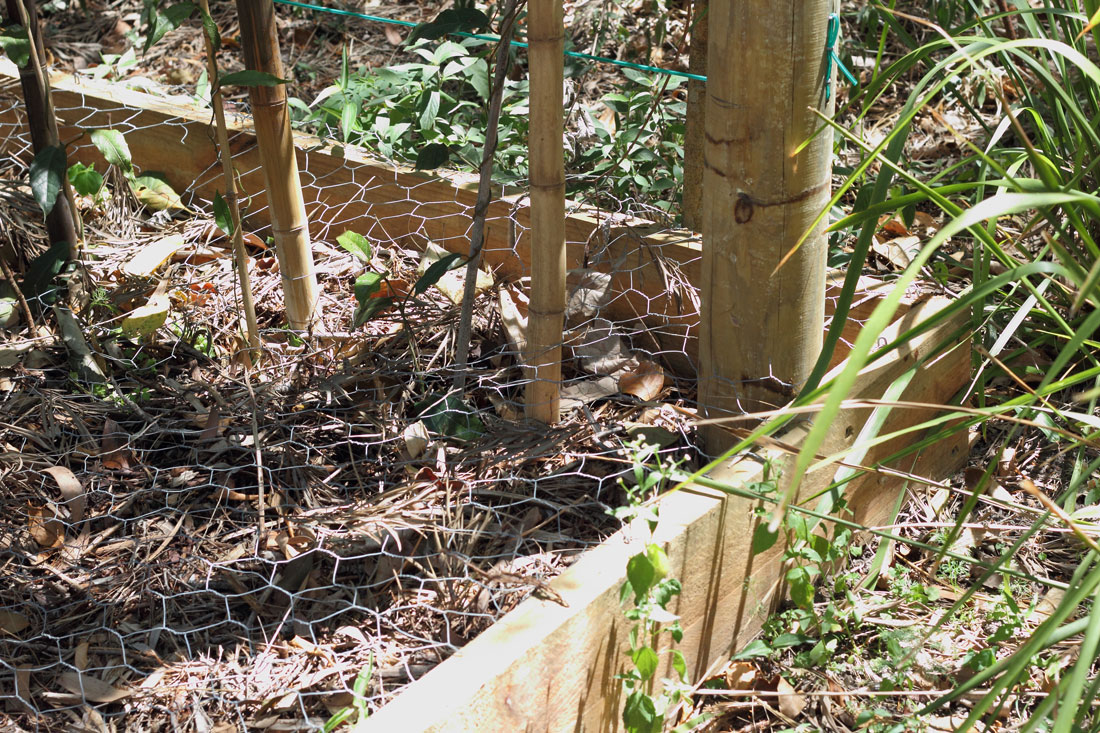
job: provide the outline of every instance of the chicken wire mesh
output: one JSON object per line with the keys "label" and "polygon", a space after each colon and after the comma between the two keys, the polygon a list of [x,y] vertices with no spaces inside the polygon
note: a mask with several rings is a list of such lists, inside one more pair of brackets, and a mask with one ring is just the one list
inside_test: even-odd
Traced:
{"label": "chicken wire mesh", "polygon": [[[417,176],[308,139],[299,160],[325,317],[312,334],[294,334],[284,328],[278,260],[263,242],[268,216],[253,141],[243,132],[231,141],[252,233],[249,264],[266,355],[260,368],[249,373],[238,357],[244,345],[232,259],[211,225],[210,198],[221,176],[205,114],[172,112],[163,100],[75,82],[54,93],[71,159],[96,160],[83,130],[109,128],[124,132],[138,169],[175,161],[164,173],[188,205],[177,217],[147,216],[119,184],[111,201],[82,202],[88,244],[78,279],[88,285],[81,327],[107,381],[90,384],[75,373],[61,340],[46,332],[0,344],[0,464],[5,520],[0,523],[0,680],[7,724],[35,730],[84,726],[311,729],[351,701],[354,677],[370,669],[368,706],[375,707],[441,662],[531,593],[554,599],[547,582],[618,526],[607,510],[623,503],[633,440],[657,443],[664,458],[696,466],[693,417],[698,256],[694,237],[632,218],[633,211],[574,211],[567,228],[571,257],[562,425],[552,428],[523,423],[522,333],[527,217],[523,194],[500,197],[489,210],[484,289],[477,301],[468,388],[461,396],[449,392],[458,305],[445,286],[412,298],[407,292],[425,266],[424,250],[466,251],[473,212],[470,179]],[[0,88],[0,145],[4,150],[4,239],[28,261],[42,245],[42,228],[25,180],[31,154],[16,86]],[[334,243],[345,229],[365,235],[400,304],[353,330],[351,284],[364,265]],[[151,337],[131,338],[118,331],[123,318],[159,287],[172,303],[167,323]],[[127,264],[170,234],[180,242],[161,267],[140,277]]]}

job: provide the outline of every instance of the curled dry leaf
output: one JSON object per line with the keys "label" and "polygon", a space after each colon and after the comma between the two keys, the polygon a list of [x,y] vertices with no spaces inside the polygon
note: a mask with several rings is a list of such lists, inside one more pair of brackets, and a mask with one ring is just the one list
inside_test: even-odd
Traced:
{"label": "curled dry leaf", "polygon": [[145,245],[122,266],[122,271],[127,275],[135,277],[148,277],[173,256],[180,249],[184,246],[184,240],[181,234],[172,234],[165,237],[154,240]]}
{"label": "curled dry leaf", "polygon": [[576,279],[576,284],[570,291],[565,312],[565,322],[571,326],[576,326],[596,316],[611,301],[611,274],[585,269],[570,271],[568,275],[571,284]]}
{"label": "curled dry leaf", "polygon": [[127,690],[117,688],[100,679],[85,673],[74,671],[65,673],[59,676],[58,681],[64,689],[75,695],[79,695],[85,702],[106,703],[114,702],[129,696],[131,692]]}
{"label": "curled dry leaf", "polygon": [[55,466],[45,469],[45,473],[53,477],[58,486],[70,513],[70,520],[74,523],[80,522],[84,516],[86,501],[83,488],[80,482],[69,468],[62,466]]}
{"label": "curled dry leaf", "polygon": [[737,691],[757,689],[760,682],[758,670],[755,665],[747,661],[731,661],[723,673],[727,689]]}
{"label": "curled dry leaf", "polygon": [[399,46],[403,43],[404,39],[401,33],[391,25],[384,25],[383,29],[387,42],[394,46]]}
{"label": "curled dry leaf", "polygon": [[57,519],[52,509],[45,506],[39,507],[28,502],[27,507],[29,532],[36,543],[43,548],[54,548],[61,547],[64,543],[64,524]]}
{"label": "curled dry leaf", "polygon": [[619,388],[622,393],[633,395],[646,402],[655,400],[660,394],[665,384],[666,378],[662,368],[657,364],[645,359],[639,361],[637,367],[625,369],[619,376]]}
{"label": "curled dry leaf", "polygon": [[883,258],[899,269],[905,269],[919,252],[921,248],[921,241],[919,237],[913,236],[902,236],[872,245],[872,249]]}
{"label": "curled dry leaf", "polygon": [[430,436],[426,427],[422,421],[418,421],[407,426],[403,432],[403,438],[407,452],[412,459],[419,458],[426,450],[430,441]]}
{"label": "curled dry leaf", "polygon": [[895,216],[887,214],[880,217],[881,232],[894,237],[907,236],[910,234],[909,228],[905,225],[903,221]]}
{"label": "curled dry leaf", "polygon": [[784,715],[793,720],[797,720],[807,703],[805,696],[798,694],[790,683],[784,678],[780,677],[777,684],[778,700],[778,706],[780,710]]}
{"label": "curled dry leaf", "polygon": [[131,452],[125,447],[127,435],[114,420],[108,417],[104,423],[101,440],[101,458],[104,468],[116,470],[126,470],[130,468],[130,462]]}
{"label": "curled dry leaf", "polygon": [[501,309],[501,317],[511,350],[517,357],[522,356],[526,348],[526,332],[529,302],[526,296],[521,292],[507,288],[502,288],[499,292],[499,297]]}

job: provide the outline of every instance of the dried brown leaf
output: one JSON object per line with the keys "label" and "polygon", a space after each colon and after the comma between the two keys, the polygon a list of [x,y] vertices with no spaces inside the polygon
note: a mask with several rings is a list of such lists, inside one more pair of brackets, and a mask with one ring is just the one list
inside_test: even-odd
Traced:
{"label": "dried brown leaf", "polygon": [[45,548],[56,548],[64,545],[64,524],[57,519],[52,509],[45,506],[41,507],[28,503],[27,507],[28,519],[28,528],[32,537],[39,546]]}
{"label": "dried brown leaf", "polygon": [[53,477],[59,488],[63,498],[70,511],[70,518],[72,522],[79,522],[83,519],[86,506],[86,500],[81,483],[70,469],[64,466],[53,466],[45,469],[45,473]]}
{"label": "dried brown leaf", "polygon": [[383,29],[387,42],[394,46],[400,46],[404,41],[402,34],[393,25],[384,25]]}
{"label": "dried brown leaf", "polygon": [[636,368],[624,371],[619,377],[619,388],[622,393],[633,395],[646,402],[655,400],[660,394],[665,384],[666,378],[664,371],[658,364],[648,360],[641,360]]}
{"label": "dried brown leaf", "polygon": [[734,661],[729,663],[723,674],[727,688],[736,691],[757,689],[760,682],[759,672],[753,663],[745,661]]}
{"label": "dried brown leaf", "polygon": [[28,627],[30,623],[26,616],[18,612],[6,610],[0,610],[0,631],[7,635],[15,636]]}
{"label": "dried brown leaf", "polygon": [[780,677],[777,684],[778,700],[778,706],[783,715],[796,721],[806,706],[807,702],[804,696],[796,693],[795,689],[787,682],[785,678]]}
{"label": "dried brown leaf", "polygon": [[910,233],[909,228],[905,226],[904,222],[896,217],[885,215],[880,219],[881,231],[887,234],[895,237],[904,236],[908,236]]}
{"label": "dried brown leaf", "polygon": [[125,446],[125,442],[121,439],[126,435],[114,420],[108,417],[104,423],[101,440],[101,458],[104,468],[116,470],[126,470],[130,468],[130,452]]}
{"label": "dried brown leaf", "polygon": [[131,692],[111,685],[98,678],[82,672],[73,671],[65,673],[59,676],[58,681],[63,688],[75,695],[80,695],[84,701],[99,703],[107,703],[114,702],[129,696]]}

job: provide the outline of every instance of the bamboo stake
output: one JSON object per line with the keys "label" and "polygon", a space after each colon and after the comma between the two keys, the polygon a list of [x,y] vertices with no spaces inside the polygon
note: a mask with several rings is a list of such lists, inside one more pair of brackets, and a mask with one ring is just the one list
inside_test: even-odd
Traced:
{"label": "bamboo stake", "polygon": [[[697,232],[702,228],[702,198],[704,159],[706,83],[693,79],[688,81],[686,111],[686,131],[684,147],[684,183],[682,207],[683,226]],[[694,0],[690,42],[689,72],[705,76],[707,71],[708,20],[708,0]]]}
{"label": "bamboo stake", "polygon": [[[47,60],[38,22],[34,1],[6,0],[7,12],[11,18],[17,20],[27,29],[30,46],[30,61],[19,71],[33,151],[36,155],[44,148],[61,145],[48,81]],[[76,259],[79,239],[74,217],[73,196],[66,176],[63,176],[62,185],[63,196],[59,195],[52,209],[46,216],[46,225],[51,244],[66,242],[70,244],[69,259]],[[63,169],[67,171],[67,161]]]}
{"label": "bamboo stake", "polygon": [[[799,150],[818,128],[812,109],[832,110],[825,93],[827,19],[833,0],[710,0],[705,162],[703,198],[703,236],[700,353],[700,402],[705,417],[716,418],[788,404],[811,371],[822,345],[826,248],[822,229],[815,230],[779,271],[776,266],[801,238],[830,197],[831,133],[819,134]],[[717,424],[703,429],[707,451],[717,454],[729,446],[728,434]]]}
{"label": "bamboo stake", "polygon": [[[256,134],[271,211],[273,235],[279,262],[289,325],[294,329],[309,329],[320,317],[317,286],[306,213],[301,189],[284,84],[249,88]],[[246,68],[285,78],[280,53],[272,0],[237,0],[242,42]]]}
{"label": "bamboo stake", "polygon": [[563,67],[564,35],[562,0],[529,0],[528,11],[530,114],[529,137],[531,222],[531,292],[527,330],[527,362],[531,370],[531,380],[526,387],[525,410],[527,417],[550,423],[557,422],[560,410],[561,350],[565,304],[566,263],[564,226],[565,214],[565,183],[563,141]]}
{"label": "bamboo stake", "polygon": [[[222,96],[219,88],[215,86],[211,100],[216,122],[218,152],[222,163],[226,190],[225,199],[230,212],[233,230],[231,236],[238,275],[250,349],[249,361],[254,363],[260,355],[260,339],[248,269],[248,258],[244,243],[237,195],[235,175],[232,163]],[[208,61],[208,75],[211,80],[218,79],[218,69],[215,49],[206,32],[203,33]],[[209,17],[209,0],[200,0],[199,4],[202,12]]]}

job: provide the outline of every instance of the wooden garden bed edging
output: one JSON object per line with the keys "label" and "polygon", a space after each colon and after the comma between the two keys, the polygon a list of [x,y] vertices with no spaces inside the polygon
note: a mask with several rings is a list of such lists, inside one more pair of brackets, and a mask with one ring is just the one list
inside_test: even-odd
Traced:
{"label": "wooden garden bed edging", "polygon": [[[333,241],[346,228],[381,241],[422,249],[426,237],[452,252],[468,253],[468,231],[476,199],[476,176],[462,173],[427,174],[376,161],[354,146],[338,146],[315,137],[294,133],[313,242]],[[693,372],[697,361],[698,302],[677,282],[700,283],[700,236],[689,231],[667,231],[654,224],[567,202],[566,233],[568,269],[587,267],[612,274],[612,296],[603,314],[621,324],[642,322],[662,349],[667,349],[670,366],[683,373]],[[210,111],[192,106],[187,99],[158,97],[102,81],[56,73],[50,78],[62,140],[69,143],[70,162],[96,164],[101,173],[107,164],[83,131],[104,128],[141,131],[126,137],[134,163],[143,171],[160,171],[187,202],[189,194],[208,201],[225,185],[213,142]],[[524,195],[497,198],[489,207],[483,257],[499,278],[515,279],[529,274],[529,203]],[[261,235],[270,224],[259,152],[249,119],[238,115],[227,118],[235,168],[241,173],[241,200],[252,198],[245,224]],[[873,296],[853,305],[846,339],[850,341],[879,298]],[[20,98],[15,68],[0,58],[0,92]],[[23,123],[17,107],[0,110],[0,134]]]}
{"label": "wooden garden bed edging", "polygon": [[[638,547],[627,529],[586,554],[550,585],[564,602],[530,598],[370,718],[368,731],[523,731],[619,730],[620,684],[613,676],[624,668],[627,625],[618,601],[627,560]],[[749,554],[754,502],[697,486],[664,498],[658,535],[684,588],[676,608],[686,633],[680,645],[694,679],[753,637],[781,594],[780,546],[753,558]],[[425,237],[450,250],[464,253],[475,197],[473,175],[431,176],[373,161],[354,148],[334,149],[316,138],[297,135],[299,167],[310,180],[302,183],[315,241],[332,240],[346,227],[387,243],[423,247]],[[608,217],[592,209],[573,206],[565,224],[569,268],[586,266],[612,273],[614,298],[604,313],[614,320],[645,323],[664,348],[686,352],[689,367],[696,357],[697,303],[668,276],[674,270],[685,282],[700,283],[700,240],[691,232],[671,233],[647,222]],[[210,200],[221,179],[211,135],[209,112],[105,83],[56,74],[51,80],[63,141],[74,141],[85,128],[141,129],[127,138],[135,164],[144,171],[163,171],[175,189]],[[863,371],[852,397],[880,398],[893,382],[919,364],[900,400],[945,404],[964,384],[969,374],[969,348],[956,340],[966,327],[965,313],[927,332]],[[525,197],[508,195],[490,205],[484,257],[501,278],[518,278],[528,273],[527,227],[530,219]],[[845,493],[856,521],[872,526],[887,520],[904,482],[894,474],[868,473],[850,483]],[[245,120],[230,123],[234,163],[243,174],[242,189],[253,198],[251,225],[256,232],[269,224],[258,150]],[[917,460],[908,459],[897,469],[936,479],[949,475],[966,460],[966,437],[960,435],[925,450]],[[822,453],[830,454],[854,441],[870,411],[848,410],[835,420]],[[898,320],[882,336],[889,339],[946,305],[941,299],[905,305]],[[745,458],[713,471],[710,478],[736,485],[759,479],[759,463]],[[853,308],[844,339],[851,341],[882,292],[871,288]],[[893,410],[881,431],[886,434],[929,419],[935,411]],[[920,439],[915,433],[872,448],[862,463],[869,465]],[[86,137],[72,145],[70,160],[104,166],[105,162]],[[804,496],[828,484],[834,471],[820,471],[803,481]],[[0,142],[6,126],[22,124],[17,107],[0,110]],[[19,92],[10,67],[0,67],[0,92]],[[798,447],[806,432],[804,423],[777,438]],[[777,452],[774,457],[781,467],[790,457]]]}
{"label": "wooden garden bed edging", "polygon": [[[628,558],[639,550],[627,528],[589,552],[550,585],[565,603],[531,597],[375,714],[365,729],[373,733],[428,731],[608,731],[621,729],[620,683],[613,675],[625,671],[628,627],[618,600]],[[753,558],[749,552],[755,502],[699,486],[663,498],[657,540],[664,545],[683,591],[676,608],[685,632],[681,645],[692,680],[751,640],[779,598],[782,574],[780,545]],[[900,376],[919,364],[900,400],[944,404],[966,384],[970,366],[968,344],[954,341],[967,323],[964,313],[913,340],[909,347],[865,368],[851,397],[878,398]],[[845,492],[856,521],[870,527],[888,521],[904,482],[894,474],[867,473],[852,481]],[[926,449],[917,459],[905,458],[897,469],[936,479],[951,475],[967,459],[966,435],[959,435]],[[852,442],[867,418],[868,410],[848,410],[836,420],[822,452],[827,455]],[[747,458],[716,469],[709,477],[737,486],[760,479],[760,463]],[[938,299],[916,304],[882,335],[889,339],[947,304]],[[882,429],[882,435],[928,420],[936,411],[893,410]],[[920,438],[918,432],[872,448],[863,463],[869,466]],[[807,476],[801,492],[808,496],[829,484],[835,472],[830,470]],[[807,429],[798,425],[779,437],[784,443],[798,447]],[[790,459],[787,454],[772,454],[781,467]]]}
{"label": "wooden garden bed edging", "polygon": [[[565,604],[531,597],[372,716],[365,730],[371,733],[429,731],[620,731],[620,682],[613,677],[625,669],[628,625],[619,604],[619,589],[626,580],[626,562],[639,548],[628,527],[589,552],[549,585]],[[710,489],[694,488],[663,497],[657,540],[668,550],[673,576],[684,584],[677,608],[684,630],[682,649],[692,679],[700,679],[706,670],[749,642],[780,598],[782,546],[752,558],[749,550],[755,502]],[[878,398],[902,375],[920,364],[899,400],[943,405],[967,383],[970,366],[969,345],[957,338],[968,322],[962,313],[864,370],[851,397]],[[871,527],[888,521],[905,480],[887,473],[866,473],[849,484],[845,493],[855,521]],[[963,465],[967,456],[966,435],[958,435],[923,451],[918,459],[906,458],[895,468],[935,479],[947,477]],[[845,411],[835,422],[822,451],[826,456],[853,442],[870,411]],[[760,480],[760,462],[746,458],[719,468],[708,478],[736,485]],[[947,304],[938,298],[910,307],[882,336],[889,340]],[[880,432],[885,435],[931,418],[936,412],[893,410]],[[871,465],[921,438],[913,433],[872,448],[863,463]],[[833,480],[834,471],[829,470],[806,476],[801,493],[810,496]],[[807,431],[803,424],[778,437],[789,446],[799,446]],[[780,468],[791,456],[774,452]]]}

